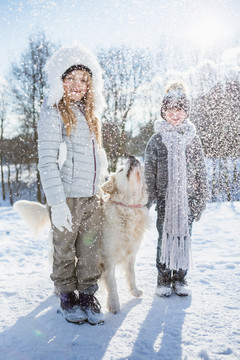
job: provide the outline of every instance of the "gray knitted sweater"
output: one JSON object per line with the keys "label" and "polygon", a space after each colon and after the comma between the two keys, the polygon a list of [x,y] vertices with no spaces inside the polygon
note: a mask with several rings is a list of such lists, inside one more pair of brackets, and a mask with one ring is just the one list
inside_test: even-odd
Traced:
{"label": "gray knitted sweater", "polygon": [[[207,172],[202,148],[200,138],[196,135],[186,147],[187,182],[187,194],[191,213],[195,219],[199,219],[206,206],[208,195]],[[153,135],[146,147],[145,156],[145,178],[148,188],[149,197],[148,204],[149,208],[153,202],[161,202],[165,200],[166,193],[168,182],[168,155],[166,146],[163,144],[161,135],[158,133]]]}
{"label": "gray knitted sweater", "polygon": [[[91,134],[84,115],[80,111],[76,104],[72,108],[76,115],[77,119],[77,126],[72,132],[70,136],[67,136],[65,128],[62,121],[59,117],[56,108],[48,106],[45,103],[41,111],[40,118],[38,124],[38,148],[39,162],[38,166],[42,184],[47,200],[49,207],[65,201],[66,197],[78,198],[79,197],[90,197],[96,194],[99,186],[100,165],[98,148],[96,140]],[[66,142],[67,148],[67,158],[60,170],[58,163],[59,151],[60,143],[62,139]]]}

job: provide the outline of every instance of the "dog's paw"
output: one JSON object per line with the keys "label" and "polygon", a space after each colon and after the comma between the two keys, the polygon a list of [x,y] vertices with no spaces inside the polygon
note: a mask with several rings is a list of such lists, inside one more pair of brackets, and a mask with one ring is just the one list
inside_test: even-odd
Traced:
{"label": "dog's paw", "polygon": [[120,312],[120,306],[119,302],[115,301],[108,301],[107,307],[108,307],[109,312],[110,312],[114,314],[115,314],[119,312]]}
{"label": "dog's paw", "polygon": [[131,292],[134,297],[141,297],[143,294],[144,293],[140,290],[136,288],[137,289],[132,290]]}
{"label": "dog's paw", "polygon": [[116,313],[120,312],[120,307],[116,306],[118,307],[114,306],[109,306],[108,308],[109,312],[113,313],[114,314],[118,314]]}

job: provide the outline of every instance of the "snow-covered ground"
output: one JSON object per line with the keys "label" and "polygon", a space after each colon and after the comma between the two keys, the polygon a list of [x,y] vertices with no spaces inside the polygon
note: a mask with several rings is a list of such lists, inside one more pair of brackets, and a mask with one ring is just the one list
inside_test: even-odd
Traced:
{"label": "snow-covered ground", "polygon": [[9,360],[72,360],[76,359],[93,360],[133,359],[188,360],[200,359],[209,360],[236,360],[240,358],[240,203],[210,204],[199,223],[193,225],[193,252],[194,268],[189,272],[188,279],[189,287],[192,291],[192,297],[180,298],[175,295],[165,299],[157,297],[154,293],[156,284],[155,253],[157,233],[155,227],[156,212],[151,208],[152,227],[147,231],[137,258],[136,267],[137,284],[145,292],[141,299],[132,298],[127,292],[121,270],[117,269],[119,290],[122,309],[118,315],[108,314],[105,307],[106,293],[102,284],[98,293],[98,297],[106,314],[106,322],[104,326],[76,325],[68,323],[57,312],[59,300],[53,293],[53,289],[49,274],[47,229],[38,239],[33,237],[23,222],[11,207],[0,207],[0,354],[0,359]]}

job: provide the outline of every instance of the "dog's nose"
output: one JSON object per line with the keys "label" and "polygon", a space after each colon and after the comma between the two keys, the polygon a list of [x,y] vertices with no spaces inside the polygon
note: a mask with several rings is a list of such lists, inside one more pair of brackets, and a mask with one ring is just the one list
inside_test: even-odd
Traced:
{"label": "dog's nose", "polygon": [[132,170],[136,167],[140,166],[140,163],[137,158],[134,157],[136,156],[129,156],[128,160],[129,162],[128,167],[129,165],[129,168],[126,175],[128,178]]}
{"label": "dog's nose", "polygon": [[130,165],[135,166],[139,165],[139,163],[138,159],[134,156],[129,156],[129,158],[128,158],[130,162]]}

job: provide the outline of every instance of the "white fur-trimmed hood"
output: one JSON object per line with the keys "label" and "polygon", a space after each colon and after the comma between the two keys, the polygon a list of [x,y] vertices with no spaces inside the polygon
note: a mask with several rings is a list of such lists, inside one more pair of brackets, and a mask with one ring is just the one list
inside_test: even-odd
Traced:
{"label": "white fur-trimmed hood", "polygon": [[47,62],[45,69],[48,77],[49,89],[48,99],[47,102],[49,106],[51,106],[59,102],[63,95],[62,74],[69,68],[74,65],[84,65],[88,67],[92,72],[94,96],[94,108],[96,115],[101,115],[102,110],[105,106],[105,101],[103,95],[103,87],[102,70],[95,55],[77,43],[76,45],[67,47],[63,47],[56,51]]}

